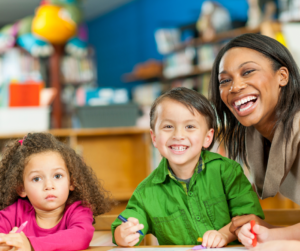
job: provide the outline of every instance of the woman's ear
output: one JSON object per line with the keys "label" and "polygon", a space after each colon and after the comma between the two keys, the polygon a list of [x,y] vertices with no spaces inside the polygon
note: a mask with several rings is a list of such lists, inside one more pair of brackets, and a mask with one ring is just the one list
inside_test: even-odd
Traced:
{"label": "woman's ear", "polygon": [[281,87],[283,87],[287,85],[289,81],[289,72],[287,68],[285,67],[281,67],[278,71],[279,75],[279,79],[280,77],[279,82],[280,80],[279,85]]}
{"label": "woman's ear", "polygon": [[26,194],[23,184],[21,187],[20,185],[17,189],[17,192],[20,197],[25,198],[27,196],[27,192]]}
{"label": "woman's ear", "polygon": [[209,129],[207,133],[206,134],[205,139],[204,137],[203,147],[205,148],[209,148],[209,147],[211,144],[213,140],[214,134],[214,129]]}

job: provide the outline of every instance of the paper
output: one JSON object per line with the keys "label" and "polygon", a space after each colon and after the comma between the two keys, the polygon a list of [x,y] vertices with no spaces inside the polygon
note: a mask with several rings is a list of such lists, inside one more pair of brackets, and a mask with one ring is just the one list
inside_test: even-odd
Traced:
{"label": "paper", "polygon": [[[108,250],[111,251],[186,251],[192,249],[192,247],[188,248],[181,248],[183,247],[177,248],[165,248],[156,247],[158,248],[150,247],[148,248],[115,248]],[[211,250],[216,251],[243,251],[248,250],[244,247],[227,247],[225,248],[214,248]]]}

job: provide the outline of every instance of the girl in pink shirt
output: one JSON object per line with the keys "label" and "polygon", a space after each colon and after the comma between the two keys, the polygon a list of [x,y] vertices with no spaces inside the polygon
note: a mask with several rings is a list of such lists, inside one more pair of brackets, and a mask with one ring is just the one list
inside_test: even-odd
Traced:
{"label": "girl in pink shirt", "polygon": [[[52,134],[40,133],[32,133],[22,140],[17,140],[11,143],[5,148],[0,166],[0,251],[9,250],[14,247],[14,250],[30,251],[55,250],[80,250],[88,248],[94,232],[93,223],[93,217],[108,211],[110,206],[106,191],[102,187],[92,169],[86,165],[82,158],[72,149],[59,141]],[[27,224],[21,233],[16,233],[17,229],[27,220]]]}

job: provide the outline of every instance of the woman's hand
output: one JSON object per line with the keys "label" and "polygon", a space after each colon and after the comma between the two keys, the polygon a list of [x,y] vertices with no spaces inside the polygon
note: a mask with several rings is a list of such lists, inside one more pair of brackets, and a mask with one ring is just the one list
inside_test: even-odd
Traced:
{"label": "woman's hand", "polygon": [[300,250],[300,241],[282,240],[271,241],[260,244],[259,244],[254,248],[253,248],[248,251],[280,251],[284,250],[289,251]]}
{"label": "woman's hand", "polygon": [[229,231],[237,236],[239,235],[239,232],[242,226],[248,223],[252,220],[253,220],[258,224],[265,227],[270,228],[275,227],[267,223],[257,216],[253,214],[251,214],[249,215],[237,216],[232,218],[232,223],[229,229]]}

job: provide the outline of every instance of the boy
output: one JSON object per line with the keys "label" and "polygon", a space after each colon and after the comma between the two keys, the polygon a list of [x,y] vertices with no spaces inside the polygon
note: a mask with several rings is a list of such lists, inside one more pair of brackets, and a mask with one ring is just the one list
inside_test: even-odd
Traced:
{"label": "boy", "polygon": [[218,154],[207,151],[212,147],[214,139],[214,132],[217,126],[214,111],[207,99],[195,91],[184,88],[176,88],[157,98],[152,106],[150,114],[150,131],[153,144],[160,152],[163,158],[157,169],[152,172],[144,181],[139,184],[121,215],[128,218],[128,222],[123,223],[117,218],[112,225],[113,241],[120,246],[133,246],[141,242],[142,236],[135,232],[143,229],[144,234],[151,233],[156,236],[160,245],[197,245],[197,237],[203,237],[202,245],[208,247],[222,247],[235,240],[236,236],[230,233],[229,229],[231,218],[238,215],[253,214],[263,218],[264,216],[257,197],[239,164]]}

